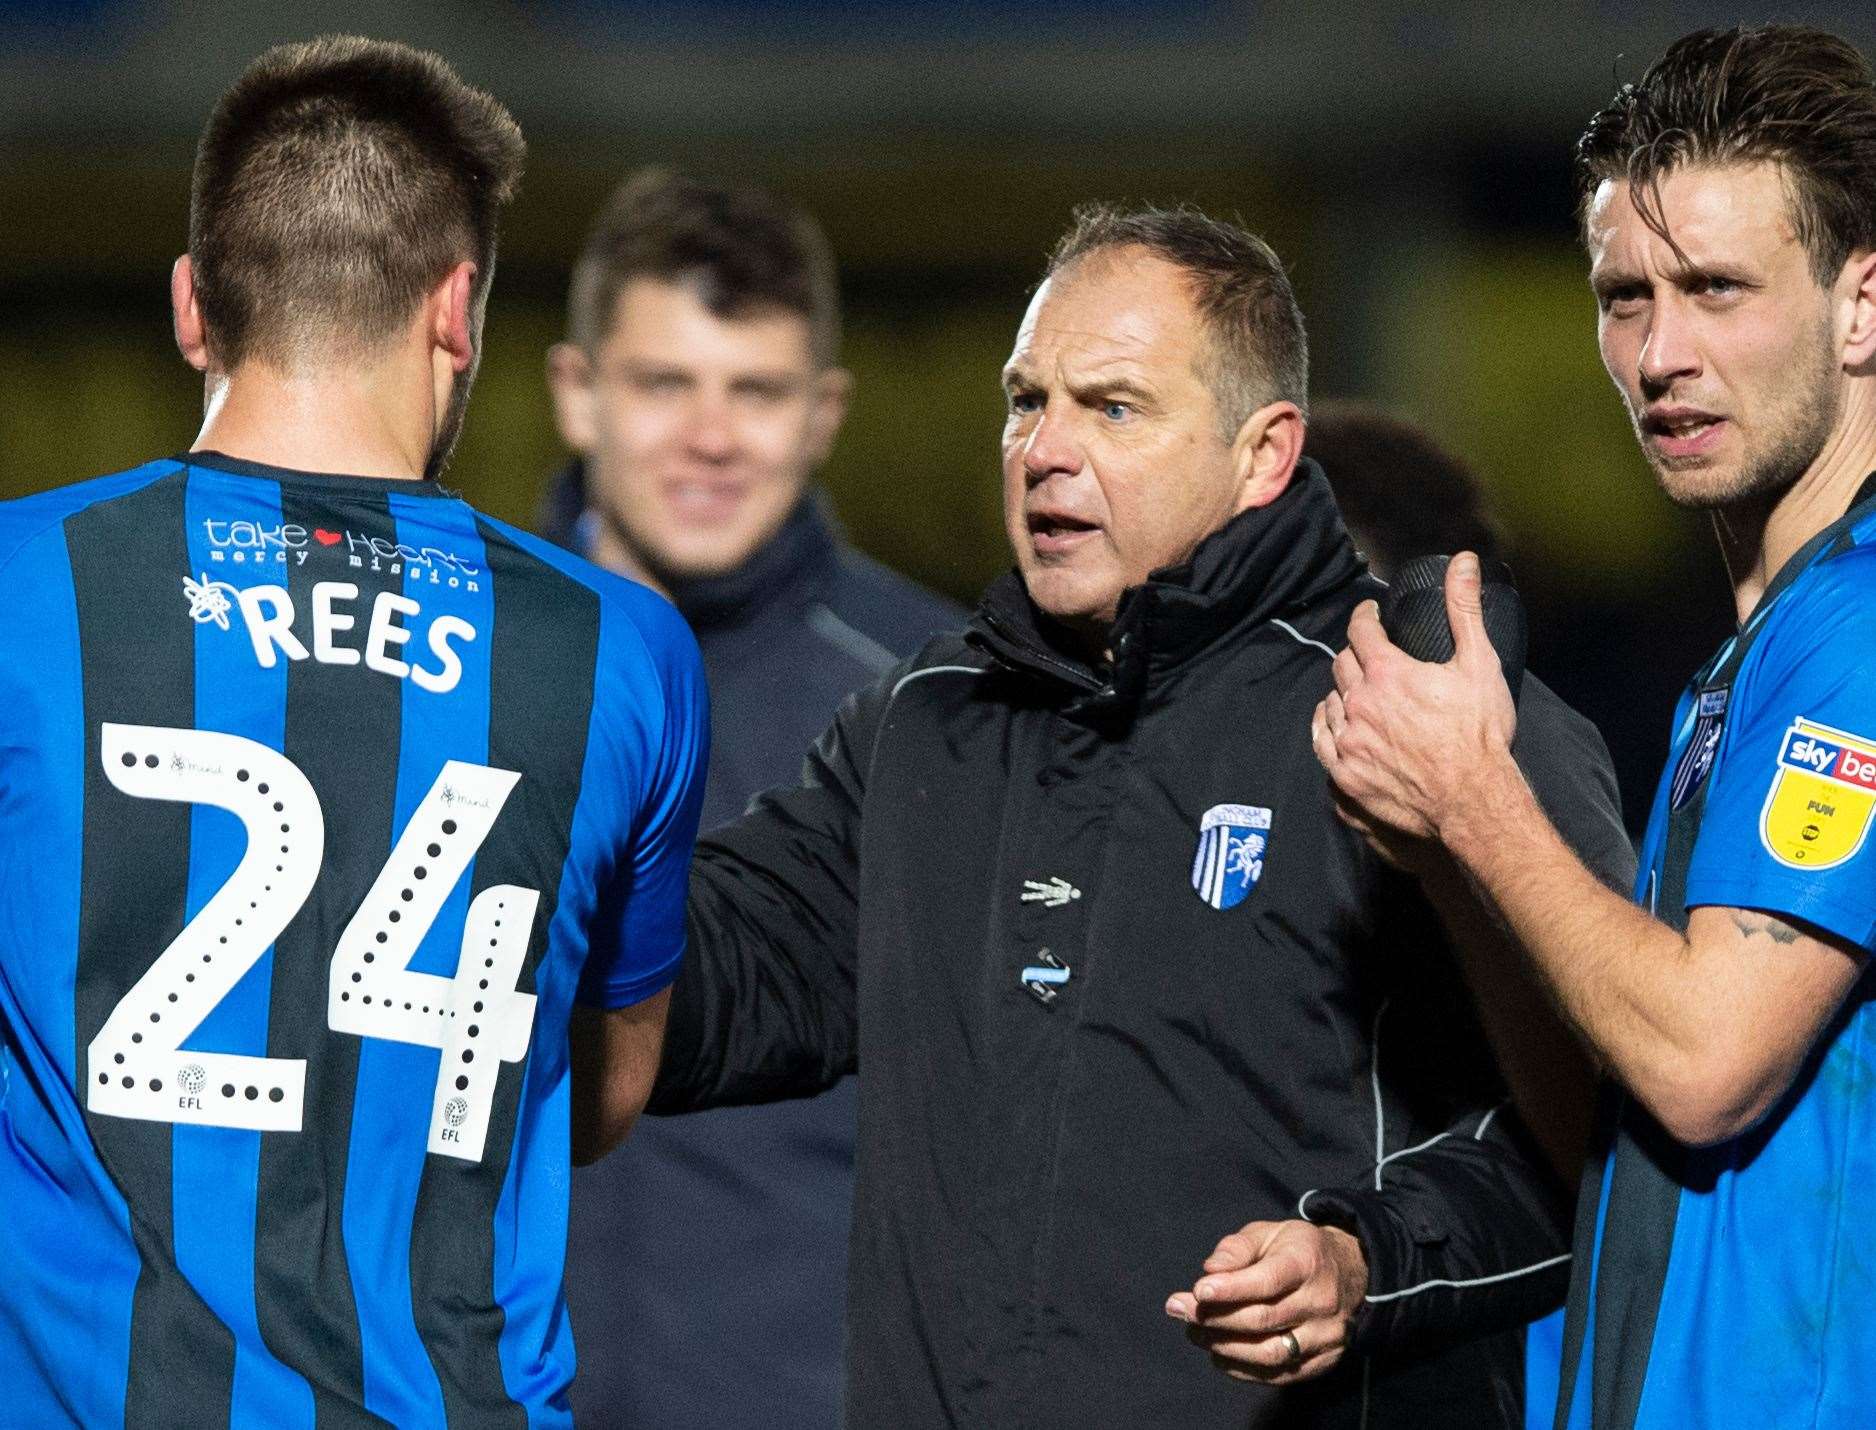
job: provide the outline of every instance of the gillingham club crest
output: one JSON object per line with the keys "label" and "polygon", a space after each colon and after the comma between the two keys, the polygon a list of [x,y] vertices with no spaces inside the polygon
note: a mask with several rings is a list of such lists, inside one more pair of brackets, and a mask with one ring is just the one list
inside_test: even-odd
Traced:
{"label": "gillingham club crest", "polygon": [[1272,818],[1269,808],[1237,804],[1218,804],[1205,811],[1199,822],[1199,835],[1190,882],[1198,896],[1215,909],[1227,910],[1239,904],[1257,884],[1263,872]]}
{"label": "gillingham club crest", "polygon": [[1729,687],[1699,691],[1695,712],[1695,722],[1686,747],[1676,767],[1670,790],[1670,811],[1678,811],[1686,805],[1711,771],[1721,738],[1729,694]]}
{"label": "gillingham club crest", "polygon": [[1760,835],[1767,850],[1782,863],[1794,868],[1825,869],[1845,862],[1863,847],[1876,807],[1876,741],[1800,718],[1785,731],[1774,776],[1761,814]]}

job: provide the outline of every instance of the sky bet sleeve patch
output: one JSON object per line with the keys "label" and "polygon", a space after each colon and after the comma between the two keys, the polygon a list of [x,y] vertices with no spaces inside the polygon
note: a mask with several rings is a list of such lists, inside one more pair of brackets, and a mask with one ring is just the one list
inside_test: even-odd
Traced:
{"label": "sky bet sleeve patch", "polygon": [[1800,718],[1786,730],[1760,820],[1760,839],[1772,857],[1789,867],[1811,870],[1833,868],[1854,856],[1863,847],[1876,807],[1876,742]]}

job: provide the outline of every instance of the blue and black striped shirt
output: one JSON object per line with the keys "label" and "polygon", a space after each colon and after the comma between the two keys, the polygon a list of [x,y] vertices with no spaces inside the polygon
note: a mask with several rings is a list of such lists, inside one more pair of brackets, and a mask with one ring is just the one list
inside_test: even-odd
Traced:
{"label": "blue and black striped shirt", "polygon": [[14,1423],[309,1425],[563,1424],[573,1355],[561,1299],[569,1164],[567,1022],[574,1001],[618,1008],[655,994],[675,976],[707,740],[702,670],[685,623],[658,597],[481,514],[430,483],[297,473],[200,453],[0,506],[0,992],[5,1037],[0,1125],[0,1378]]}

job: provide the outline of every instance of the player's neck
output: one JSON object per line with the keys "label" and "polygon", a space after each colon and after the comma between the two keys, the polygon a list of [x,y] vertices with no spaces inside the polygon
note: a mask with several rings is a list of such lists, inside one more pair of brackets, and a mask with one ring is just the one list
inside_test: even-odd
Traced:
{"label": "player's neck", "polygon": [[1783,566],[1816,534],[1846,513],[1862,484],[1876,468],[1876,379],[1860,378],[1850,382],[1843,414],[1817,456],[1805,473],[1770,505],[1747,503],[1714,511],[1714,524],[1733,585],[1738,619],[1743,625]]}
{"label": "player's neck", "polygon": [[307,471],[418,480],[424,475],[435,435],[435,416],[429,383],[421,380],[398,382],[385,369],[384,364],[283,371],[255,362],[244,363],[231,375],[210,377],[206,416],[191,450],[210,450],[262,464]]}

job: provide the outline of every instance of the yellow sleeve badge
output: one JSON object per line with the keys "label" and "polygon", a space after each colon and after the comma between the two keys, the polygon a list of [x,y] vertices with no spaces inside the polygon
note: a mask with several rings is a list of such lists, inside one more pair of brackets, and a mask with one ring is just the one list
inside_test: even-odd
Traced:
{"label": "yellow sleeve badge", "polygon": [[1774,777],[1761,814],[1761,841],[1776,860],[1793,868],[1826,869],[1846,862],[1862,848],[1876,808],[1876,742],[1800,718],[1785,731]]}

